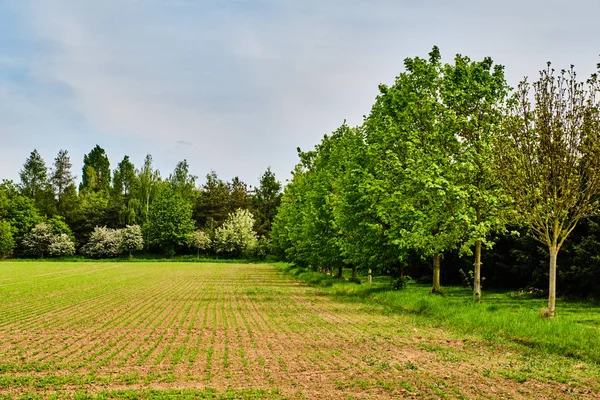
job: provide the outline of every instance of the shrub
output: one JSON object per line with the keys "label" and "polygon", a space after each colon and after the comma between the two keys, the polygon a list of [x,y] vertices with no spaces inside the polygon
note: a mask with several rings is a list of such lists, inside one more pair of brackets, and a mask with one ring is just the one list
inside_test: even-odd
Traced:
{"label": "shrub", "polygon": [[53,236],[52,227],[45,223],[39,223],[32,228],[30,232],[25,235],[22,242],[23,247],[26,254],[43,258],[44,254],[48,254],[50,245],[52,244]]}
{"label": "shrub", "polygon": [[138,225],[128,225],[123,229],[121,231],[121,250],[129,255],[130,259],[132,253],[143,249],[144,242],[141,227]]}
{"label": "shrub", "polygon": [[3,220],[0,220],[0,257],[5,257],[12,254],[15,247],[15,243],[13,237],[11,224],[7,221]]}
{"label": "shrub", "polygon": [[122,252],[122,235],[120,230],[113,229],[105,227],[96,227],[92,233],[88,242],[88,243],[81,248],[81,253],[89,257],[96,258],[107,258],[119,256]]}
{"label": "shrub", "polygon": [[63,233],[57,235],[53,235],[51,243],[48,250],[50,255],[57,257],[70,256],[75,253],[75,245],[73,241],[67,234]]}
{"label": "shrub", "polygon": [[214,242],[215,248],[218,253],[224,253],[236,257],[247,254],[256,249],[258,242],[256,234],[253,229],[254,221],[253,215],[250,211],[243,209],[237,209],[234,213],[230,213],[224,224],[215,231],[215,235]]}

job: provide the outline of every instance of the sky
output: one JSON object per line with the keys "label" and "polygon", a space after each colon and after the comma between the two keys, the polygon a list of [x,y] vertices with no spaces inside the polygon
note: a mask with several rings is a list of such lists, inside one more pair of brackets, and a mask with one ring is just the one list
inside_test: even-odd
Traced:
{"label": "sky", "polygon": [[406,57],[425,57],[434,45],[439,46],[444,60],[450,62],[457,52],[477,61],[487,56],[506,67],[507,82],[514,86],[526,75],[533,79],[549,60],[558,70],[574,64],[580,78],[588,77],[600,60],[600,30],[596,27],[600,8],[599,0],[505,0],[501,2],[479,0],[0,0],[0,179],[19,180],[18,172],[34,147],[50,167],[60,148],[69,151],[75,174],[80,177],[83,157],[97,144],[106,150],[113,168],[127,154],[138,168],[149,153],[163,177],[170,175],[178,161],[186,159],[201,184],[212,169],[225,181],[235,176],[254,186],[268,166],[284,184],[298,160],[296,148],[308,150],[345,121],[351,125],[360,124],[377,96],[379,83],[391,84],[402,69]]}

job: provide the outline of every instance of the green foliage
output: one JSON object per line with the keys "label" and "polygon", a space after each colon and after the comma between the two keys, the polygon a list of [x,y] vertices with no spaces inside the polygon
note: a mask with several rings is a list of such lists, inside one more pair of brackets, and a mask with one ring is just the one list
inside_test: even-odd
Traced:
{"label": "green foliage", "polygon": [[110,163],[106,151],[97,144],[87,155],[84,155],[82,173],[82,181],[79,188],[80,191],[92,191],[96,192],[101,191],[108,191],[110,187],[111,181]]}
{"label": "green foliage", "polygon": [[269,167],[260,178],[259,186],[255,189],[253,199],[253,209],[255,210],[256,224],[255,229],[258,235],[265,236],[270,233],[272,224],[281,201],[282,191],[281,193],[282,186]]}
{"label": "green foliage", "polygon": [[3,258],[11,255],[15,247],[15,243],[12,232],[12,228],[9,222],[0,218],[0,257]]}
{"label": "green foliage", "polygon": [[191,205],[178,195],[169,189],[164,189],[158,196],[150,208],[147,222],[143,225],[144,236],[147,244],[161,248],[168,253],[173,253],[176,247],[185,245],[189,234],[194,230],[195,224],[192,218],[192,209]]}

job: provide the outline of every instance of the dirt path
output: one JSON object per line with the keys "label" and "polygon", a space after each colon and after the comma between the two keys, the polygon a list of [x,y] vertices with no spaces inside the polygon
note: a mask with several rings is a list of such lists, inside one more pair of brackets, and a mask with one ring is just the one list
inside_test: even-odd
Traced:
{"label": "dirt path", "polygon": [[[0,289],[0,296],[13,300],[0,304],[0,394],[22,395],[28,393],[71,393],[78,391],[168,389],[265,389],[278,392],[285,398],[334,399],[442,398],[491,399],[600,398],[598,379],[591,377],[596,368],[582,363],[572,369],[573,362],[527,355],[519,347],[494,345],[473,337],[458,337],[441,329],[414,326],[409,317],[398,315],[384,315],[378,310],[363,305],[337,302],[311,288],[282,275],[273,267],[264,265],[127,263],[108,270],[69,276],[42,291],[35,290],[35,272]],[[556,380],[556,371],[564,361],[564,369]],[[97,265],[89,264],[89,271],[98,270]]]}

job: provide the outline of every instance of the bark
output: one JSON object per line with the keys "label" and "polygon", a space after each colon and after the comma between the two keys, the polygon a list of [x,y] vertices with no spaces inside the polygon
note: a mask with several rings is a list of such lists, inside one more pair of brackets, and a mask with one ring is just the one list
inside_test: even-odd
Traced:
{"label": "bark", "polygon": [[343,266],[338,266],[338,273],[336,277],[336,278],[340,278],[340,280],[343,276]]}
{"label": "bark", "polygon": [[548,305],[547,318],[554,318],[555,314],[556,292],[556,278],[557,262],[558,246],[554,245],[549,248],[550,258],[549,281],[549,292]]}
{"label": "bark", "polygon": [[440,274],[440,255],[439,253],[435,253],[433,257],[433,280],[432,293],[441,293]]}
{"label": "bark", "polygon": [[357,268],[354,264],[352,267],[352,280],[356,280],[357,278]]}
{"label": "bark", "polygon": [[474,301],[479,302],[481,301],[481,250],[482,244],[480,240],[475,241],[475,255],[474,272],[474,276],[473,297]]}

